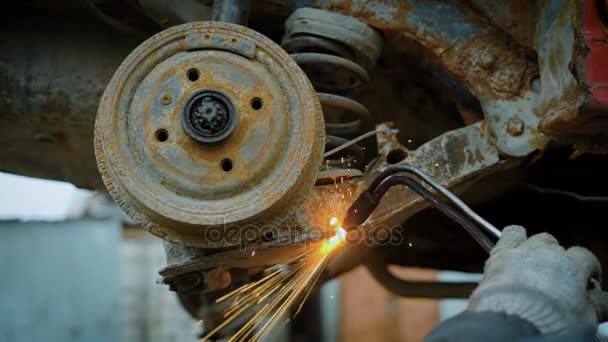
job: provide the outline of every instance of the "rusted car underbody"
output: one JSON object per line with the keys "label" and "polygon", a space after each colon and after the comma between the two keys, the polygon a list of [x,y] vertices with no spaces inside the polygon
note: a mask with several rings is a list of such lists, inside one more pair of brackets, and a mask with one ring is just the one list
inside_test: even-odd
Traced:
{"label": "rusted car underbody", "polygon": [[[234,280],[270,265],[284,263],[315,239],[315,229],[328,229],[328,217],[343,215],[350,202],[380,172],[393,164],[419,167],[459,194],[496,225],[521,224],[534,231],[550,231],[567,243],[589,246],[603,261],[608,261],[601,216],[607,207],[608,189],[602,177],[608,167],[603,155],[608,149],[608,68],[602,63],[608,56],[606,28],[608,9],[605,1],[454,0],[382,1],[352,0],[251,1],[213,1],[113,0],[16,1],[3,11],[0,65],[0,171],[66,181],[84,188],[107,190],[128,215],[148,231],[166,240],[168,266],[160,272],[164,281],[191,303],[206,290],[207,273],[218,268],[231,271]],[[377,246],[366,244],[346,247],[338,266],[328,269],[328,278],[366,260],[382,284],[399,294],[431,296],[464,295],[469,287],[454,287],[452,292],[408,292],[408,283],[384,272],[387,264],[480,272],[484,253],[453,224],[431,210],[407,188],[392,189],[365,225],[365,230],[404,229],[403,245]],[[367,138],[347,146],[343,145],[368,131]]]}

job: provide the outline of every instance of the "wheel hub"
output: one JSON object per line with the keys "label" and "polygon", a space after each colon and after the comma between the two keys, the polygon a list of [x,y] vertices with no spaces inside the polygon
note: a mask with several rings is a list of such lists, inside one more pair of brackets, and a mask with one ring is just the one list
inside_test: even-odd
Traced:
{"label": "wheel hub", "polygon": [[182,121],[184,129],[190,137],[202,143],[211,144],[219,143],[224,140],[233,132],[236,125],[236,112],[232,103],[226,96],[216,91],[210,90],[204,90],[194,95],[187,103],[183,112]]}
{"label": "wheel hub", "polygon": [[152,233],[172,241],[198,247],[225,247],[240,244],[245,230],[249,239],[267,225],[279,226],[313,187],[322,158],[324,135],[322,114],[318,100],[310,83],[301,70],[283,50],[261,34],[237,25],[215,22],[201,22],[177,26],[164,31],[147,40],[127,57],[109,84],[101,100],[96,122],[95,143],[98,166],[109,192],[126,213]]}

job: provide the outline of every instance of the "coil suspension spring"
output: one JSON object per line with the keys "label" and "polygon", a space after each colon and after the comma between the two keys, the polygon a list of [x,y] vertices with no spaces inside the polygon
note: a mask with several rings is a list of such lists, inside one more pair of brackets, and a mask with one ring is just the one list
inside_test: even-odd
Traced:
{"label": "coil suspension spring", "polygon": [[[369,73],[375,65],[382,49],[382,38],[378,32],[357,19],[340,14],[311,8],[300,8],[289,17],[285,25],[285,35],[282,42],[282,46],[300,66],[309,78],[315,89],[323,109],[326,123],[326,151],[344,144],[365,130],[374,130],[371,116],[367,108],[352,98],[361,92],[361,88],[370,81]],[[326,167],[360,169],[364,167],[365,155],[364,150],[356,143],[345,149],[346,157],[341,153],[325,160]]]}

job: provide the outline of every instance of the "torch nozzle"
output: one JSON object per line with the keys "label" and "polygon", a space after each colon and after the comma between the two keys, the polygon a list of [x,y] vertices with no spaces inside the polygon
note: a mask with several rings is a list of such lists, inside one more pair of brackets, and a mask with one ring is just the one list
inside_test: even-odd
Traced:
{"label": "torch nozzle", "polygon": [[358,197],[351,205],[348,210],[342,224],[346,231],[351,231],[356,229],[365,222],[376,208],[378,206],[379,202],[370,191],[365,191],[358,196]]}

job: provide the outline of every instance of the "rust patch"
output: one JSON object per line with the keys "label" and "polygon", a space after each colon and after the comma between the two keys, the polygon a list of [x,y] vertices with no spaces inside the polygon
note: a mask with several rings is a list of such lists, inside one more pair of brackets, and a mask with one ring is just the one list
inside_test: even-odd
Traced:
{"label": "rust patch", "polygon": [[[430,50],[450,72],[464,80],[471,89],[479,98],[506,99],[517,97],[530,90],[530,81],[540,73],[532,51],[518,45],[507,34],[491,25],[489,21],[467,3],[460,1],[450,3],[459,20],[465,20],[454,24],[464,25],[463,38],[456,41],[458,46],[449,42],[443,37],[446,33],[421,22],[413,22],[408,17],[410,12],[431,3],[420,2],[415,4],[410,1],[398,1],[335,0],[317,3],[320,7],[341,12],[358,18],[379,29],[400,33],[419,42]],[[469,28],[478,31],[471,37],[466,37]],[[447,19],[429,17],[428,22]],[[445,10],[439,3],[433,3],[439,9]]]}
{"label": "rust patch", "polygon": [[534,35],[537,16],[536,5],[536,1],[524,0],[511,0],[507,1],[501,0],[471,0],[472,5],[476,7],[499,28],[503,30],[513,37],[517,43],[529,49],[534,49]]}
{"label": "rust patch", "polygon": [[470,89],[481,99],[512,99],[530,90],[530,81],[540,73],[537,65],[526,51],[512,42],[508,37],[496,30],[491,30],[479,35],[469,42],[464,48],[457,51],[449,49],[439,56],[444,65],[453,73],[465,80]]}
{"label": "rust patch", "polygon": [[[605,25],[602,21],[605,17],[605,8],[597,6],[604,2],[589,1],[566,1],[559,9],[559,14],[553,22],[547,23],[547,28],[539,40],[539,47],[548,51],[542,60],[543,74],[559,86],[551,94],[547,94],[543,109],[544,116],[539,129],[565,142],[573,143],[577,150],[576,154],[588,153],[604,153],[607,149],[606,139],[608,127],[608,120],[605,115],[608,103],[604,84],[607,77],[606,69],[603,65],[607,54]],[[547,5],[542,13],[551,19],[556,9]],[[552,39],[556,31],[560,31],[563,39],[557,42]]]}
{"label": "rust patch", "polygon": [[409,11],[413,8],[407,1],[375,0],[333,0],[331,1],[317,1],[315,5],[326,10],[340,12],[357,18],[376,28],[383,30],[399,30],[405,27],[404,23],[399,19],[404,19]]}

